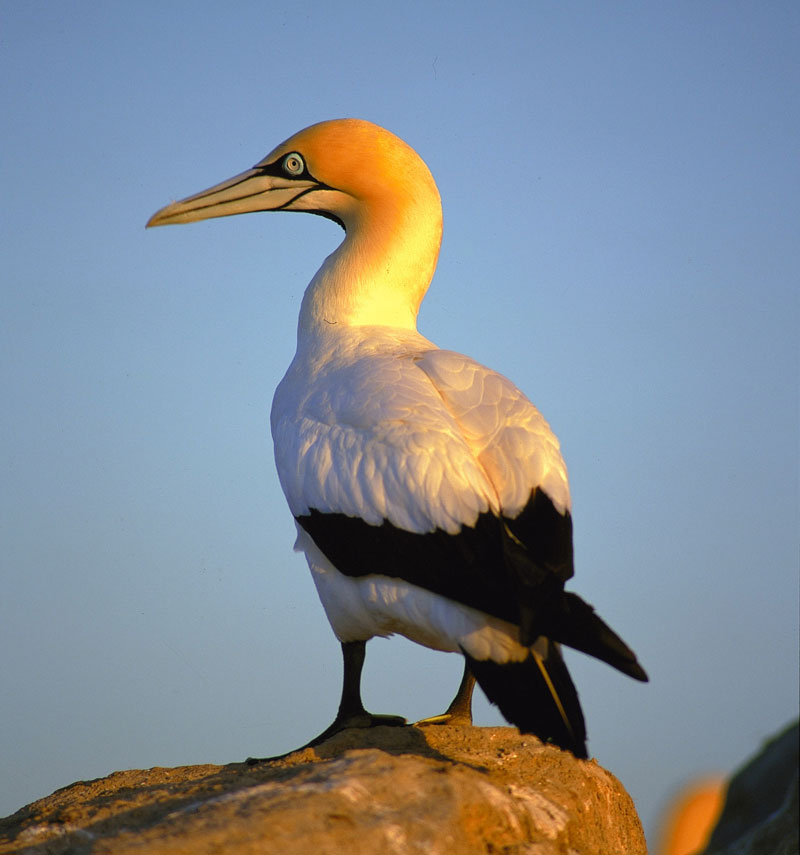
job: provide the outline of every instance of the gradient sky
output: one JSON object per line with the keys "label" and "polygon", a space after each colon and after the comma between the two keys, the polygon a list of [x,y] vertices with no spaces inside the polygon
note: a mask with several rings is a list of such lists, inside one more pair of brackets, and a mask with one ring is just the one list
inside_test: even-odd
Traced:
{"label": "gradient sky", "polygon": [[[589,723],[590,751],[626,784],[650,829],[664,798],[688,776],[736,767],[767,736],[798,714],[798,298],[800,7],[796,2],[556,3],[62,3],[4,0],[0,9],[2,116],[2,517],[0,815],[71,782],[126,768],[228,762],[294,748],[329,725],[339,700],[340,656],[301,556],[292,553],[293,526],[275,475],[267,418],[273,390],[293,355],[296,317],[304,286],[342,235],[320,217],[244,216],[145,232],[143,223],[159,207],[246,169],[293,132],[322,119],[354,115],[385,125],[419,150],[440,184],[446,229],[438,272],[421,314],[420,330],[442,346],[463,351],[510,376],[542,410],[561,439],[573,486],[577,574],[572,584],[636,650],[653,681],[643,686],[580,654],[568,656]],[[369,644],[364,698],[371,709],[416,718],[442,711],[459,681],[461,662],[397,639]],[[500,716],[480,701],[478,723],[499,724]]]}

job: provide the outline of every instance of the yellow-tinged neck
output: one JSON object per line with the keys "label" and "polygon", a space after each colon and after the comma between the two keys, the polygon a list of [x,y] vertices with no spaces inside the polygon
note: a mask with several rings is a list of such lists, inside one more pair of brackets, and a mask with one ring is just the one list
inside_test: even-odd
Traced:
{"label": "yellow-tinged neck", "polygon": [[299,338],[336,325],[351,327],[373,325],[415,329],[419,307],[433,276],[438,257],[442,231],[441,203],[433,179],[399,189],[396,183],[392,192],[366,199],[354,200],[350,211],[341,212],[346,231],[345,240],[325,261],[307,288],[301,308],[298,331]]}

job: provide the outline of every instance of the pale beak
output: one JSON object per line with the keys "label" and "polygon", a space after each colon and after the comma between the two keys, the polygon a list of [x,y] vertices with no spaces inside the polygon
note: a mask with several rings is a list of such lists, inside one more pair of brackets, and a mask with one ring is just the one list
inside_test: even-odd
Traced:
{"label": "pale beak", "polygon": [[280,210],[289,207],[294,201],[321,186],[316,181],[305,179],[291,179],[270,174],[261,167],[257,166],[230,179],[182,200],[171,203],[154,214],[149,220],[146,227],[193,222],[209,218],[228,216],[247,212]]}

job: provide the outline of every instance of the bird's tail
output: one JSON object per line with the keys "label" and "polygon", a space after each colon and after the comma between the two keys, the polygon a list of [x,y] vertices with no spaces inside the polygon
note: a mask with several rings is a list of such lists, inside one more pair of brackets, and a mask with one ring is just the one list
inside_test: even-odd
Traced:
{"label": "bird's tail", "polygon": [[523,733],[532,733],[545,742],[550,742],[570,751],[581,760],[587,757],[585,723],[577,693],[561,654],[559,645],[542,637],[531,647],[529,656],[524,661],[501,664],[488,660],[480,661],[464,653],[467,662],[478,683],[490,701],[498,706],[503,716]]}
{"label": "bird's tail", "polygon": [[544,616],[539,628],[539,632],[556,641],[560,642],[603,661],[631,677],[644,682],[648,682],[648,676],[639,664],[635,654],[615,632],[595,613],[594,608],[572,592],[563,592],[561,607]]}

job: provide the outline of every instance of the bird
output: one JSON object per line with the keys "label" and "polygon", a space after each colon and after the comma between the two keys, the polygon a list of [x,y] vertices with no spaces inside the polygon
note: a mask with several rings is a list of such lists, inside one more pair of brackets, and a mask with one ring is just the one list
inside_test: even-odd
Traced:
{"label": "bird", "polygon": [[364,119],[345,118],[320,122],[291,135],[248,171],[160,209],[146,225],[159,226],[260,211],[308,212],[335,221],[346,234],[306,287],[299,311],[296,353],[274,396],[270,418],[278,476],[297,530],[295,549],[304,553],[331,628],[341,645],[343,672],[341,700],[333,724],[306,745],[316,745],[345,728],[407,724],[404,717],[372,714],[363,705],[360,686],[367,640],[399,634],[431,649],[461,654],[465,662],[461,684],[448,710],[418,724],[471,723],[471,702],[475,681],[511,725],[586,759],[586,727],[580,702],[562,654],[562,644],[600,659],[640,682],[648,679],[635,654],[583,599],[565,587],[574,572],[571,504],[567,471],[556,436],[537,408],[509,379],[465,355],[438,347],[418,331],[416,318],[437,266],[442,234],[442,204],[435,180],[419,153],[393,133]]}

